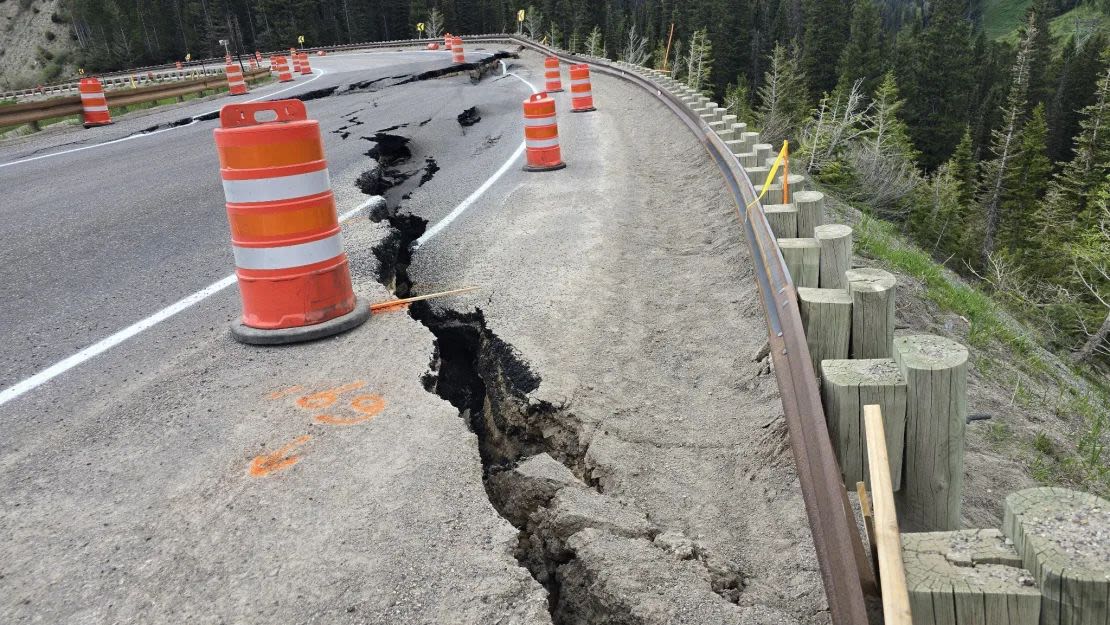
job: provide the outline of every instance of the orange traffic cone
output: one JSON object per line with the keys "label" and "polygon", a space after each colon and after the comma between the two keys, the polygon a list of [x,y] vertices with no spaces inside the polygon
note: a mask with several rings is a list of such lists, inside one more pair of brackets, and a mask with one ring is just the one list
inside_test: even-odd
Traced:
{"label": "orange traffic cone", "polygon": [[561,158],[561,151],[559,145],[555,100],[546,93],[538,93],[523,102],[525,128],[526,160],[525,171],[545,171],[561,169],[567,167]]}
{"label": "orange traffic cone", "polygon": [[570,65],[569,71],[571,88],[572,112],[587,112],[596,110],[593,103],[589,67],[587,64]]}
{"label": "orange traffic cone", "polygon": [[556,57],[548,56],[545,60],[545,89],[548,93],[557,92],[562,92],[563,90],[561,83],[561,75],[559,61]]}
{"label": "orange traffic cone", "polygon": [[237,65],[228,63],[225,67],[225,71],[228,83],[230,95],[243,95],[248,93],[248,89],[242,73],[242,69]]}
{"label": "orange traffic cone", "polygon": [[83,115],[83,124],[85,128],[107,125],[112,123],[105,94],[99,80],[94,77],[80,79],[79,84],[79,93],[82,105]]}
{"label": "orange traffic cone", "polygon": [[[241,319],[231,329],[238,341],[254,344],[279,344],[309,340],[335,334],[362,324],[370,315],[369,305],[354,296],[347,258],[340,239],[340,230],[318,121],[308,120],[304,103],[296,100],[224,105],[220,112],[221,127],[213,131],[220,164],[243,312]],[[275,121],[257,122],[256,115],[263,111],[276,113]]]}
{"label": "orange traffic cone", "polygon": [[455,37],[452,42],[453,59],[454,63],[465,63],[465,55],[463,43],[461,38]]}

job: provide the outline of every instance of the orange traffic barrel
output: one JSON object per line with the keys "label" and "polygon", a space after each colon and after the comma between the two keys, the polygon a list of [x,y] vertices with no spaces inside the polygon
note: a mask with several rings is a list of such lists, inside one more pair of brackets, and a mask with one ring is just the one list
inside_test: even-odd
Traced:
{"label": "orange traffic barrel", "polygon": [[225,55],[225,65],[230,64],[232,61],[232,57],[229,55]]}
{"label": "orange traffic barrel", "polygon": [[249,59],[249,63],[251,70],[255,70],[258,69],[258,63],[254,57],[250,57]]}
{"label": "orange traffic barrel", "polygon": [[452,46],[454,37],[451,33],[445,33],[444,38],[444,44],[445,50],[450,51],[452,50]]}
{"label": "orange traffic barrel", "polygon": [[453,59],[454,63],[465,63],[465,56],[463,43],[461,38],[455,37],[452,42]]}
{"label": "orange traffic barrel", "polygon": [[438,43],[432,42],[434,43],[431,43],[427,44],[426,49],[429,50],[439,50],[440,47]]}
{"label": "orange traffic barrel", "polygon": [[263,58],[260,52],[256,50],[254,54],[256,60],[260,65],[263,61]]}
{"label": "orange traffic barrel", "polygon": [[271,57],[271,62],[272,70],[276,72],[278,76],[279,82],[288,82],[293,81],[293,76],[289,68],[286,58],[282,56]]}
{"label": "orange traffic barrel", "polygon": [[79,84],[79,93],[82,105],[83,115],[83,124],[85,128],[107,125],[112,123],[105,94],[99,80],[94,77],[80,79]]}
{"label": "orange traffic barrel", "polygon": [[558,131],[555,100],[546,93],[538,93],[523,102],[526,155],[527,162],[524,168],[527,171],[545,171],[561,169],[566,166],[562,160],[558,137]]}
{"label": "orange traffic barrel", "polygon": [[[256,344],[277,344],[308,340],[338,333],[359,325],[370,316],[369,304],[358,300],[353,292],[348,261],[343,244],[318,121],[308,120],[304,103],[298,100],[276,101],[225,105],[220,112],[220,126],[214,133],[221,171],[243,313],[231,331],[238,341]],[[277,118],[261,123],[256,117],[261,111]]]}
{"label": "orange traffic barrel", "polygon": [[291,67],[292,73],[297,74],[301,74],[301,59],[299,54],[294,52],[290,52]]}
{"label": "orange traffic barrel", "polygon": [[243,95],[248,93],[247,85],[244,79],[241,67],[234,64],[226,64],[225,71],[228,83],[230,95]]}
{"label": "orange traffic barrel", "polygon": [[322,56],[320,57],[326,56],[326,51],[322,50],[320,50],[317,52],[317,56]]}
{"label": "orange traffic barrel", "polygon": [[570,65],[569,72],[571,96],[572,112],[587,112],[596,110],[593,104],[589,67],[587,64]]}
{"label": "orange traffic barrel", "polygon": [[183,66],[182,62],[178,61],[176,61],[175,64],[176,69],[178,69],[179,70],[183,68]]}
{"label": "orange traffic barrel", "polygon": [[309,56],[307,53],[299,53],[300,63],[300,74],[312,74],[312,70],[310,65]]}
{"label": "orange traffic barrel", "polygon": [[548,93],[555,92],[562,92],[561,77],[559,61],[556,57],[550,56],[545,59],[545,89]]}

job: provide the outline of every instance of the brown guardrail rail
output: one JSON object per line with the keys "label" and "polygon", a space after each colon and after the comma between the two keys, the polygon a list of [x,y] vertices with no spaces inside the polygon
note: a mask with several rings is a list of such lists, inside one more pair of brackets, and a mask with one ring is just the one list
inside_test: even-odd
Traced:
{"label": "brown guardrail rail", "polygon": [[[149,102],[226,86],[226,78],[220,74],[196,79],[165,83],[130,89],[106,90],[105,94],[109,107]],[[82,110],[80,96],[68,96],[4,106],[0,106],[0,127],[20,125],[73,114],[79,114]],[[269,74],[269,69],[250,70],[244,75],[247,80],[254,80]]]}

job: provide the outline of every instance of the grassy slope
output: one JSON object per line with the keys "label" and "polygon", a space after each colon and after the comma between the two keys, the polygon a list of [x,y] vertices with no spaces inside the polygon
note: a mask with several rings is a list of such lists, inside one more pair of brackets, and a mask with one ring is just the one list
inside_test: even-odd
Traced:
{"label": "grassy slope", "polygon": [[[1031,4],[1031,0],[986,0],[983,9],[983,28],[989,38],[1011,41],[1017,41],[1017,30],[1022,22],[1027,8]],[[1091,22],[1097,22],[1099,27],[1105,30],[1110,29],[1110,17],[1087,3],[1052,19],[1049,25],[1053,36],[1061,41],[1076,31],[1076,19],[1080,20],[1081,26],[1087,33],[1091,32],[1092,26]]]}

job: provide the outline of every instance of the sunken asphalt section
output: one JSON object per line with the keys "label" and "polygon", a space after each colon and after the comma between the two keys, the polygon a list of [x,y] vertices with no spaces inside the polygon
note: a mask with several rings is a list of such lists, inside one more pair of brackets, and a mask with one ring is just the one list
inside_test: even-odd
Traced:
{"label": "sunken asphalt section", "polygon": [[[349,334],[309,344],[265,349],[238,345],[226,333],[239,307],[230,288],[0,409],[0,622],[378,623],[827,623],[824,600],[769,364],[755,360],[765,339],[749,261],[723,182],[695,138],[641,91],[614,79],[594,76],[596,114],[559,114],[566,170],[527,175],[519,163],[438,236],[411,250],[426,221],[437,222],[508,159],[521,140],[520,102],[529,90],[511,75],[476,84],[459,76],[310,101],[309,112],[322,121],[341,213],[378,191],[387,197],[343,229],[357,291],[371,299],[477,284],[481,292],[378,316]],[[171,301],[229,272],[230,254],[215,252],[218,225],[204,221],[206,228],[156,234],[168,260],[197,247],[206,264],[158,265],[167,279],[144,283]],[[206,220],[223,210],[215,176],[167,207],[149,209],[165,221],[204,201]],[[513,71],[536,85],[543,81],[540,59],[528,53]],[[97,294],[61,286],[56,294],[76,305]],[[462,129],[453,116],[476,105],[482,121]],[[200,139],[175,143],[183,159],[210,146]],[[118,309],[106,309],[101,322],[113,330],[129,322]],[[131,305],[141,317],[156,306],[136,289]]]}

